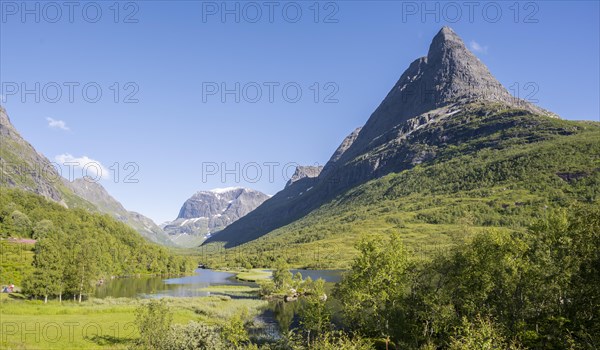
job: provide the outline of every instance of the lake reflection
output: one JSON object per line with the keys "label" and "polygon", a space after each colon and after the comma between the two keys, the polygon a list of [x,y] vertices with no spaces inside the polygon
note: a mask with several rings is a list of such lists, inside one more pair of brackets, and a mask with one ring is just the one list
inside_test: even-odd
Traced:
{"label": "lake reflection", "polygon": [[172,297],[185,297],[206,296],[211,294],[200,290],[204,288],[215,285],[253,285],[252,283],[237,281],[233,273],[222,272],[205,269],[196,269],[195,275],[182,277],[178,278],[164,279],[164,277],[150,277],[120,278],[109,281],[96,289],[95,297],[99,298],[112,297],[140,297],[149,298]]}
{"label": "lake reflection", "polygon": [[[173,297],[186,297],[205,296],[210,295],[210,292],[201,291],[202,289],[210,286],[225,285],[256,286],[256,283],[238,281],[232,273],[216,271],[208,269],[196,269],[195,275],[176,278],[166,279],[163,277],[142,277],[120,278],[108,281],[103,285],[97,287],[94,296],[98,298],[113,297],[129,297],[133,298],[137,297],[148,298]],[[336,270],[291,270],[292,273],[300,272],[304,278],[310,277],[314,280],[322,278],[327,282],[337,282],[341,279],[342,271]]]}

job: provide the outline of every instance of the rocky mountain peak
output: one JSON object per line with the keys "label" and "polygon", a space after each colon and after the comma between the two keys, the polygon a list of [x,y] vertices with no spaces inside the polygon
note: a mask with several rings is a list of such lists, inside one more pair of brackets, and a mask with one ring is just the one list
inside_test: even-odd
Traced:
{"label": "rocky mountain peak", "polygon": [[437,54],[443,54],[452,51],[463,51],[468,52],[468,51],[462,40],[450,27],[444,26],[434,37],[430,45],[429,51],[427,56],[428,60],[435,59]]}
{"label": "rocky mountain peak", "polygon": [[181,208],[177,218],[173,221],[167,222],[162,225],[165,232],[170,235],[172,241],[181,246],[190,247],[199,245],[205,238],[219,231],[247,214],[259,206],[270,197],[264,193],[251,189],[239,187],[217,188],[209,191],[201,191],[197,192],[185,202]]}
{"label": "rocky mountain peak", "polygon": [[427,56],[421,57],[412,62],[379,106],[373,113],[350,148],[343,155],[344,161],[350,160],[358,155],[378,147],[395,137],[389,134],[397,127],[410,119],[432,110],[447,106],[465,104],[478,101],[497,102],[527,110],[535,113],[548,115],[550,113],[538,107],[514,97],[497,81],[487,68],[465,45],[462,39],[449,27],[443,27],[435,36],[431,42]]}
{"label": "rocky mountain peak", "polygon": [[[431,100],[436,108],[450,103],[477,100],[491,100],[514,104],[515,99],[493,76],[485,65],[467,49],[461,38],[449,27],[443,27],[432,40],[426,60],[426,69],[428,74],[424,75],[425,92],[431,94]],[[424,96],[425,100],[429,96]]]}
{"label": "rocky mountain peak", "polygon": [[227,210],[235,213],[241,217],[270,197],[260,192],[254,190],[238,187],[231,187],[229,188],[221,188],[208,191],[200,191],[196,193],[184,203],[177,218],[179,219],[209,218],[219,215],[223,215]]}

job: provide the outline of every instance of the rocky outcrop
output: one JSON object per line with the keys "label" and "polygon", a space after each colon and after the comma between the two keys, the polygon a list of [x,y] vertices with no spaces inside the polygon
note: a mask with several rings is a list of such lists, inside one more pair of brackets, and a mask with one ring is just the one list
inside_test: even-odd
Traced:
{"label": "rocky outcrop", "polygon": [[323,169],[323,166],[298,166],[295,171],[291,178],[287,182],[285,187],[288,187],[304,178],[317,178]]}

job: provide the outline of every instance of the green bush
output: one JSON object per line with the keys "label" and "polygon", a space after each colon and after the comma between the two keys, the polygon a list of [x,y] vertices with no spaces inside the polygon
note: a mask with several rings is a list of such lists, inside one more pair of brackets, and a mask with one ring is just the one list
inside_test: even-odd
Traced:
{"label": "green bush", "polygon": [[224,342],[222,341],[217,328],[208,326],[201,323],[195,322],[192,321],[185,325],[173,325],[165,343],[165,350],[219,350],[228,348]]}

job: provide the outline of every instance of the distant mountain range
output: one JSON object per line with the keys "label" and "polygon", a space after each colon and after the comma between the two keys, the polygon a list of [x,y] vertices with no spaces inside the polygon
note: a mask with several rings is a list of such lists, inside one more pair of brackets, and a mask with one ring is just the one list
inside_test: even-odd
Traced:
{"label": "distant mountain range", "polygon": [[270,197],[265,194],[255,190],[244,188],[233,187],[229,188],[215,189],[209,191],[200,191],[184,202],[177,218],[173,221],[161,225],[165,232],[170,236],[172,241],[182,246],[196,246],[207,238],[249,213]]}
{"label": "distant mountain range", "polygon": [[[184,203],[176,220],[164,224],[160,227],[142,214],[126,210],[123,205],[110,195],[101,184],[81,177],[71,182],[60,176],[49,160],[24,140],[12,124],[4,108],[0,106],[0,167],[1,171],[0,186],[12,187],[37,194],[70,208],[82,208],[92,211],[108,214],[133,228],[150,241],[164,245],[172,246],[177,245],[187,247],[199,245],[207,236],[218,231],[247,214],[265,201],[269,196],[258,191],[244,188],[227,188],[198,192]],[[296,177],[304,177],[297,171]]]}

